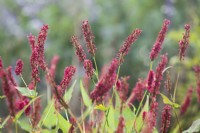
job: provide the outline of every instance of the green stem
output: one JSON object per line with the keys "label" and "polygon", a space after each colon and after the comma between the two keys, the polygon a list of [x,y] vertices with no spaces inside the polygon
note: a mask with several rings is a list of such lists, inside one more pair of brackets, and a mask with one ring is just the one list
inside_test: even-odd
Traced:
{"label": "green stem", "polygon": [[182,131],[179,121],[177,114],[174,108],[173,109],[174,113],[179,127],[180,133],[182,133]]}
{"label": "green stem", "polygon": [[133,126],[136,132],[137,133],[136,127],[134,126],[136,126],[136,122],[138,117],[137,116],[141,107],[142,107],[142,104],[147,93],[147,90],[146,90],[140,103],[135,116],[136,116],[135,120],[134,121]]}
{"label": "green stem", "polygon": [[180,73],[178,71],[178,73],[175,86],[173,98],[173,102],[175,103],[176,92],[178,84],[179,76]]}
{"label": "green stem", "polygon": [[151,61],[150,64],[150,70],[152,70],[153,65],[153,61]]}
{"label": "green stem", "polygon": [[15,133],[18,133],[18,128],[17,121],[15,121]]}
{"label": "green stem", "polygon": [[28,88],[28,87],[21,73],[20,76],[20,77],[27,88]]}
{"label": "green stem", "polygon": [[94,54],[93,58],[95,66],[96,76],[99,81],[98,70],[97,64],[96,61],[95,56]]}

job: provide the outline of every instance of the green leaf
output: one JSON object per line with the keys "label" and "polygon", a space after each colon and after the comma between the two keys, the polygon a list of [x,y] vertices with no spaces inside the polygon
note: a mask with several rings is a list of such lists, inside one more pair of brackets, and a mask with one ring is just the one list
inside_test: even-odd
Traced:
{"label": "green leaf", "polygon": [[50,133],[52,132],[46,129],[42,129],[42,133]]}
{"label": "green leaf", "polygon": [[104,105],[100,104],[98,105],[97,105],[93,108],[97,110],[105,111],[109,109],[109,107],[105,107]]}
{"label": "green leaf", "polygon": [[54,102],[54,100],[52,100],[45,109],[43,113],[42,117],[40,121],[40,124],[39,124],[41,128],[44,124],[47,128],[51,129],[54,125],[55,126],[56,125],[56,121],[57,117],[55,113]]}
{"label": "green leaf", "polygon": [[115,104],[115,108],[119,109],[121,105],[121,100],[117,91],[115,90],[117,89],[113,89],[113,90],[115,94],[115,102],[116,100]]}
{"label": "green leaf", "polygon": [[29,104],[28,104],[21,110],[16,114],[14,119],[13,120],[14,122],[18,120],[23,113],[30,104],[40,97],[39,95],[38,97],[36,97],[29,102]]}
{"label": "green leaf", "polygon": [[80,87],[83,100],[84,104],[88,107],[91,107],[92,105],[91,99],[89,97],[83,86],[82,80],[80,80]]}
{"label": "green leaf", "polygon": [[110,106],[109,110],[107,111],[109,111],[108,114],[107,118],[108,122],[108,126],[111,131],[114,132],[116,130],[115,121],[116,123],[115,118],[115,111],[113,107],[114,106]]}
{"label": "green leaf", "polygon": [[133,123],[135,119],[135,112],[131,110],[128,106],[127,104],[123,110],[123,114],[125,121],[126,130],[127,132],[131,132],[132,130]]}
{"label": "green leaf", "polygon": [[139,115],[136,119],[136,126],[135,126],[137,131],[140,131],[142,129],[143,123],[142,116],[144,111],[148,112],[149,110],[149,96],[147,96],[145,104]]}
{"label": "green leaf", "polygon": [[32,128],[27,118],[24,118],[17,121],[17,122],[22,129],[28,132],[31,132]]}
{"label": "green leaf", "polygon": [[60,129],[61,129],[63,133],[67,133],[69,129],[71,124],[65,119],[63,117],[60,113],[57,113],[58,119],[58,125]]}
{"label": "green leaf", "polygon": [[200,131],[200,119],[196,120],[195,120],[189,128],[190,129],[188,129],[182,132],[185,133],[199,133]]}
{"label": "green leaf", "polygon": [[77,81],[78,80],[75,80],[71,87],[66,91],[64,95],[64,100],[68,102],[69,102],[72,96],[73,90]]}
{"label": "green leaf", "polygon": [[35,91],[33,90],[28,89],[30,88],[24,87],[16,87],[16,88],[20,93],[21,95],[32,98],[35,96]]}
{"label": "green leaf", "polygon": [[168,97],[161,93],[160,94],[163,100],[164,105],[165,104],[167,104],[175,108],[179,108],[180,106],[180,105],[171,101]]}

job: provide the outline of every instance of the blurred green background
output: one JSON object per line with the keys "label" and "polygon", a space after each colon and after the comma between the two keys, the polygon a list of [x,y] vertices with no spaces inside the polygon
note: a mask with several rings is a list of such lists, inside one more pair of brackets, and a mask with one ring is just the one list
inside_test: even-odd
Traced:
{"label": "blurred green background", "polygon": [[[82,77],[84,73],[82,67],[74,53],[74,51],[69,38],[73,35],[77,35],[83,45],[85,45],[81,31],[81,24],[82,20],[88,19],[95,38],[95,42],[97,49],[97,63],[99,68],[111,61],[113,57],[117,54],[118,50],[128,35],[136,28],[142,29],[142,35],[132,47],[121,68],[120,76],[131,75],[130,84],[130,89],[134,86],[138,78],[146,78],[149,68],[149,53],[154,43],[163,21],[166,18],[172,20],[161,53],[168,53],[169,61],[169,65],[175,66],[171,71],[172,81],[175,81],[178,69],[181,71],[178,87],[177,99],[179,104],[182,102],[188,87],[191,86],[196,87],[195,78],[192,69],[193,66],[199,64],[200,56],[200,0],[156,0],[152,1],[148,0],[0,0],[0,56],[2,57],[5,67],[10,65],[14,66],[17,59],[21,58],[25,64],[23,75],[27,82],[30,82],[30,68],[29,59],[31,51],[26,37],[31,33],[37,35],[40,29],[43,24],[48,24],[50,28],[49,29],[47,41],[45,45],[45,57],[48,63],[54,55],[58,55],[62,58],[58,64],[56,75],[57,82],[61,80],[65,66],[72,64],[78,67],[78,72],[77,77]],[[180,66],[178,59],[179,46],[178,42],[182,37],[185,22],[191,24],[191,35],[190,44],[184,61]],[[185,114],[184,118],[188,118],[185,124],[187,128],[196,117],[200,117],[198,114],[194,116],[190,111],[196,112],[200,109],[194,92],[193,105],[191,109]],[[7,114],[8,113],[1,109],[0,116]],[[1,100],[0,103],[2,107],[5,102]],[[154,69],[159,60],[158,58],[155,64],[154,62]],[[20,79],[16,78],[19,84],[21,83]],[[42,81],[41,86],[45,88]],[[89,54],[86,57],[91,58]]]}

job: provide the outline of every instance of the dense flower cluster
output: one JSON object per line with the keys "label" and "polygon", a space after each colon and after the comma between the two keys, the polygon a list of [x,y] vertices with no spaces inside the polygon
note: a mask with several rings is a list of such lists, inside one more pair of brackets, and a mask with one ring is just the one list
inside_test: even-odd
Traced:
{"label": "dense flower cluster", "polygon": [[37,46],[36,47],[38,54],[38,64],[41,69],[44,70],[46,69],[46,64],[44,58],[44,45],[47,37],[48,25],[43,25],[43,26],[40,31],[38,37]]}
{"label": "dense flower cluster", "polygon": [[152,62],[155,58],[157,58],[158,55],[162,47],[162,45],[164,41],[166,33],[168,29],[169,23],[170,25],[170,20],[165,19],[163,22],[162,28],[161,29],[156,40],[156,42],[155,42],[153,47],[150,53],[150,58]]}
{"label": "dense flower cluster", "polygon": [[116,71],[118,67],[118,61],[119,60],[115,59],[111,62],[111,64],[108,71],[99,81],[96,85],[95,89],[90,93],[90,98],[94,101],[100,101],[105,94],[111,89],[115,82],[116,78]]}
{"label": "dense flower cluster", "polygon": [[[16,105],[15,105],[18,111],[22,110],[25,106],[29,104],[29,100],[25,97],[22,97],[22,98],[16,101]],[[25,114],[28,116],[31,112],[31,106],[28,106],[25,111]]]}
{"label": "dense flower cluster", "polygon": [[1,74],[2,82],[2,88],[3,92],[6,97],[7,104],[9,109],[9,112],[12,117],[14,117],[16,112],[15,104],[15,100],[17,96],[16,90],[15,88],[15,84],[13,84],[13,80],[12,82],[10,76],[8,73],[9,69],[3,70],[5,69],[1,70],[2,76]]}
{"label": "dense flower cluster", "polygon": [[190,30],[190,25],[189,24],[185,24],[185,34],[184,32],[182,40],[179,41],[179,47],[180,47],[179,51],[179,55],[180,61],[184,58],[186,50],[189,44]]}
{"label": "dense flower cluster", "polygon": [[154,94],[152,95],[154,96],[159,93],[160,84],[162,83],[160,83],[163,78],[163,73],[162,73],[165,68],[168,61],[167,55],[165,54],[166,55],[161,55],[161,60],[156,69],[155,76],[155,78],[153,82],[152,86],[150,90],[150,93]]}
{"label": "dense flower cluster", "polygon": [[63,87],[61,88],[65,90],[66,88],[66,86],[67,88],[71,80],[73,75],[75,74],[76,70],[77,69],[73,66],[68,66],[70,67],[66,67],[64,71],[64,75],[62,80],[60,84],[61,87]]}
{"label": "dense flower cluster", "polygon": [[138,39],[141,34],[142,30],[138,29],[135,29],[127,38],[123,44],[120,48],[120,49],[118,53],[117,58],[119,59],[119,63],[122,63],[124,59],[122,58],[125,58],[123,57],[127,55],[129,51],[132,44]]}
{"label": "dense flower cluster", "polygon": [[16,75],[20,75],[22,73],[23,65],[24,65],[22,60],[20,59],[16,62],[15,71]]}
{"label": "dense flower cluster", "polygon": [[94,73],[94,71],[92,63],[90,60],[86,59],[85,61],[84,59],[84,68],[88,77],[92,78],[92,77]]}
{"label": "dense flower cluster", "polygon": [[39,81],[40,81],[39,75],[38,64],[38,54],[37,50],[35,46],[36,44],[36,39],[35,41],[36,37],[31,34],[28,36],[29,43],[32,51],[30,59],[30,62],[32,70],[31,73],[32,71],[32,77],[34,81],[34,82]]}
{"label": "dense flower cluster", "polygon": [[167,133],[169,126],[170,126],[171,114],[170,112],[171,108],[169,105],[166,105],[163,110],[162,113],[162,122],[160,132],[165,133]]}
{"label": "dense flower cluster", "polygon": [[86,54],[85,54],[83,49],[81,45],[78,40],[78,38],[74,36],[72,36],[71,39],[72,43],[73,41],[73,46],[74,46],[76,50],[76,54],[78,57],[80,62],[84,62],[84,61],[86,58]]}
{"label": "dense flower cluster", "polygon": [[85,40],[87,45],[86,45],[88,49],[88,52],[94,56],[96,51],[96,47],[93,40],[94,38],[94,37],[91,31],[90,26],[88,22],[88,20],[86,20],[82,22],[82,30],[84,37]]}
{"label": "dense flower cluster", "polygon": [[152,84],[154,80],[154,71],[152,70],[150,70],[148,75],[147,82],[147,89],[149,92],[152,86]]}

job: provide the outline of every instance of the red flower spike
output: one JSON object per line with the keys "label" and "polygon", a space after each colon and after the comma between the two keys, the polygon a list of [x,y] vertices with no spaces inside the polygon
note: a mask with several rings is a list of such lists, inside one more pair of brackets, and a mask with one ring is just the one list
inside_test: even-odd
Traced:
{"label": "red flower spike", "polygon": [[73,75],[75,74],[76,70],[77,69],[73,66],[68,66],[70,67],[66,67],[64,71],[64,74],[63,79],[60,84],[60,85],[62,88],[64,92],[67,86],[68,87],[69,84],[71,80]]}
{"label": "red flower spike", "polygon": [[36,48],[38,53],[38,64],[41,69],[44,70],[46,69],[46,64],[44,58],[44,45],[47,37],[48,25],[43,25],[43,26],[40,31],[38,36],[38,40]]}
{"label": "red flower spike", "polygon": [[183,60],[185,55],[186,50],[189,45],[190,30],[190,25],[189,24],[185,24],[185,34],[184,32],[182,40],[179,41],[179,49],[180,47],[179,52],[179,56],[181,62],[182,58]]}
{"label": "red flower spike", "polygon": [[147,84],[147,89],[149,92],[152,86],[152,84],[154,80],[154,71],[152,70],[150,70],[148,75]]}
{"label": "red flower spike", "polygon": [[13,80],[12,78],[11,71],[12,67],[8,67],[10,68],[7,68],[7,70],[2,70],[2,88],[3,92],[6,97],[6,99],[9,110],[10,115],[14,117],[16,112],[16,109],[14,105],[15,105],[14,100],[16,97],[16,90],[12,80]]}
{"label": "red flower spike", "polygon": [[155,42],[153,47],[150,53],[150,58],[152,62],[155,58],[157,58],[158,55],[162,47],[166,33],[168,29],[169,23],[170,25],[170,20],[165,19],[163,22],[162,28],[161,29],[156,40],[156,42]]}
{"label": "red flower spike", "polygon": [[162,113],[162,122],[160,132],[165,133],[167,133],[169,126],[170,126],[171,114],[170,112],[171,108],[169,105],[166,105],[163,110]]}
{"label": "red flower spike", "polygon": [[118,61],[119,60],[115,59],[111,62],[111,64],[108,71],[99,81],[96,85],[95,89],[90,93],[90,98],[94,101],[103,102],[101,101],[103,97],[104,96],[105,96],[107,92],[111,89],[115,82],[116,78],[116,71],[118,67]]}
{"label": "red flower spike", "polygon": [[85,60],[84,61],[84,68],[86,73],[88,77],[92,78],[92,77],[94,73],[94,69],[91,61],[87,59]]}
{"label": "red flower spike", "polygon": [[141,34],[142,30],[138,29],[135,29],[127,38],[123,44],[120,48],[119,53],[118,51],[117,58],[118,58],[120,63],[121,63],[124,61],[123,57],[124,59],[124,55],[125,57],[128,53],[132,44],[138,39]]}
{"label": "red flower spike", "polygon": [[94,37],[91,31],[90,26],[88,22],[88,20],[86,20],[82,22],[82,32],[84,36],[84,38],[86,42],[87,45],[86,45],[88,49],[88,52],[94,56],[96,51],[96,47],[93,40],[94,38]]}
{"label": "red flower spike", "polygon": [[168,61],[167,55],[165,54],[163,55],[161,55],[161,60],[156,69],[155,76],[155,80],[153,82],[152,86],[150,90],[150,93],[154,94],[153,95],[153,97],[157,94],[159,93],[160,84],[162,84],[160,82],[163,78],[163,74],[162,73],[166,66]]}
{"label": "red flower spike", "polygon": [[85,54],[83,49],[79,42],[77,37],[73,36],[71,38],[72,43],[73,41],[73,46],[74,46],[76,50],[76,54],[78,57],[80,62],[84,62],[84,61],[86,58],[86,54]]}
{"label": "red flower spike", "polygon": [[20,75],[22,72],[23,66],[24,64],[22,60],[20,59],[18,60],[17,60],[15,68],[15,71],[16,75]]}

